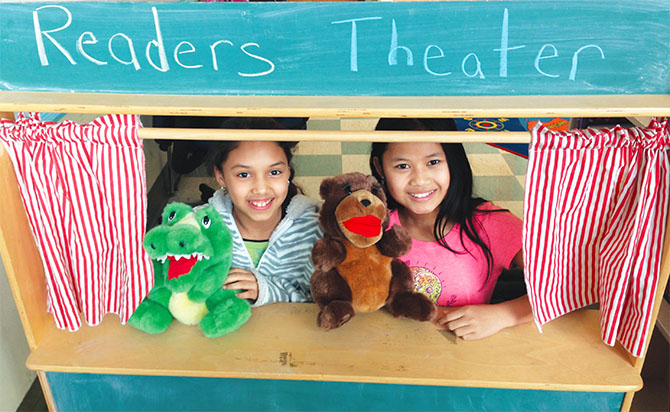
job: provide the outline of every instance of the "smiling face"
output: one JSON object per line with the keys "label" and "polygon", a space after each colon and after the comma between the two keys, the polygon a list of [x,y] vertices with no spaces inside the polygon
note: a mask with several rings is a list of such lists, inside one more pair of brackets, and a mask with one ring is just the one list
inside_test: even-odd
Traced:
{"label": "smiling face", "polygon": [[288,194],[290,170],[287,158],[283,150],[276,142],[256,142],[246,141],[241,143],[229,153],[227,158],[220,168],[215,169],[215,174],[218,182],[227,189],[234,206],[234,215],[239,225],[250,227],[262,225],[270,229],[274,229],[281,219],[282,211],[281,207]]}
{"label": "smiling face", "polygon": [[382,174],[385,178],[387,187],[390,194],[405,210],[405,212],[418,217],[437,216],[440,204],[445,197],[450,184],[450,172],[444,151],[439,143],[389,143],[382,157]]}

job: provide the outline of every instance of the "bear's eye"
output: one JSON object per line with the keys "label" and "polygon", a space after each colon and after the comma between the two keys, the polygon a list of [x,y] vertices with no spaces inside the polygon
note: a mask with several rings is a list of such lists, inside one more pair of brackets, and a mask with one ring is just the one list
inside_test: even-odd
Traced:
{"label": "bear's eye", "polygon": [[348,195],[350,195],[352,193],[351,186],[350,184],[347,184],[343,186],[343,191]]}
{"label": "bear's eye", "polygon": [[168,217],[168,221],[172,221],[175,217],[176,215],[176,211],[172,211],[169,215]]}
{"label": "bear's eye", "polygon": [[205,229],[209,228],[211,224],[211,221],[209,217],[208,216],[204,216],[202,219],[202,224]]}
{"label": "bear's eye", "polygon": [[378,186],[373,186],[371,190],[371,193],[375,195],[377,195],[380,191],[380,187]]}

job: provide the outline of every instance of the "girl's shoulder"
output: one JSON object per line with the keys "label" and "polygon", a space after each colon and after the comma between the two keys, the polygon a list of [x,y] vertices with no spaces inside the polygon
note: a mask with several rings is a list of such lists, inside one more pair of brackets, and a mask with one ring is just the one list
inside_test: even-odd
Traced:
{"label": "girl's shoulder", "polygon": [[[496,205],[492,202],[488,201],[485,201],[485,202],[479,205],[475,208],[475,214],[477,214],[477,212],[485,212],[495,210],[504,210],[504,209]],[[483,213],[478,213],[481,214]]]}
{"label": "girl's shoulder", "polygon": [[214,206],[217,211],[223,216],[230,215],[232,212],[232,200],[228,194],[221,190],[217,190],[212,197],[208,200],[208,204]]}
{"label": "girl's shoulder", "polygon": [[287,208],[285,218],[288,218],[292,220],[317,220],[320,208],[320,202],[317,201],[307,196],[300,194],[296,194],[291,200]]}
{"label": "girl's shoulder", "polygon": [[301,238],[305,239],[309,238],[314,240],[322,236],[322,231],[318,220],[319,216],[320,204],[319,202],[307,196],[298,194],[291,199],[286,211],[286,214],[280,223],[277,230],[284,236],[292,236],[298,233]]}
{"label": "girl's shoulder", "polygon": [[485,227],[489,227],[492,225],[507,227],[511,226],[514,228],[522,226],[522,220],[511,212],[489,201],[487,201],[478,206],[475,210],[473,216],[475,220]]}

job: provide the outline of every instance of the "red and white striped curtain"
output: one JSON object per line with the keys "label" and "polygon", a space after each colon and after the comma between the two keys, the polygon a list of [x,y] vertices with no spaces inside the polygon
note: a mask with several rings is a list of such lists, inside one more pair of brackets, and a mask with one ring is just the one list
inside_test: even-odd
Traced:
{"label": "red and white striped curtain", "polygon": [[81,326],[80,313],[89,325],[99,324],[106,313],[117,313],[124,324],[153,285],[152,264],[141,245],[146,223],[146,188],[144,155],[137,131],[140,124],[137,115],[106,115],[89,124],[42,122],[35,116],[30,118],[20,115],[16,122],[0,121],[0,139],[13,162],[21,195],[35,240],[42,257],[46,278],[48,306],[58,328],[74,331]]}
{"label": "red and white striped curtain", "polygon": [[524,221],[524,251],[528,294],[538,327],[566,313],[600,301],[602,339],[612,347],[617,339],[634,356],[641,358],[650,328],[649,322],[660,273],[661,256],[670,195],[670,125],[667,119],[653,119],[647,128],[621,128],[556,132],[539,125],[533,129],[526,182]]}

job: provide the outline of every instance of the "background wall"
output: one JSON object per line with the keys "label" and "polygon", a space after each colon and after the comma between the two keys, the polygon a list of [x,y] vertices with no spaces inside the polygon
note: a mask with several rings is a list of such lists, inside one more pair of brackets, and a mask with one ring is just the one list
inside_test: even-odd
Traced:
{"label": "background wall", "polygon": [[0,380],[2,386],[0,390],[0,411],[15,411],[19,405],[35,377],[35,373],[25,368],[25,361],[29,353],[29,349],[14,301],[4,266],[0,260]]}

